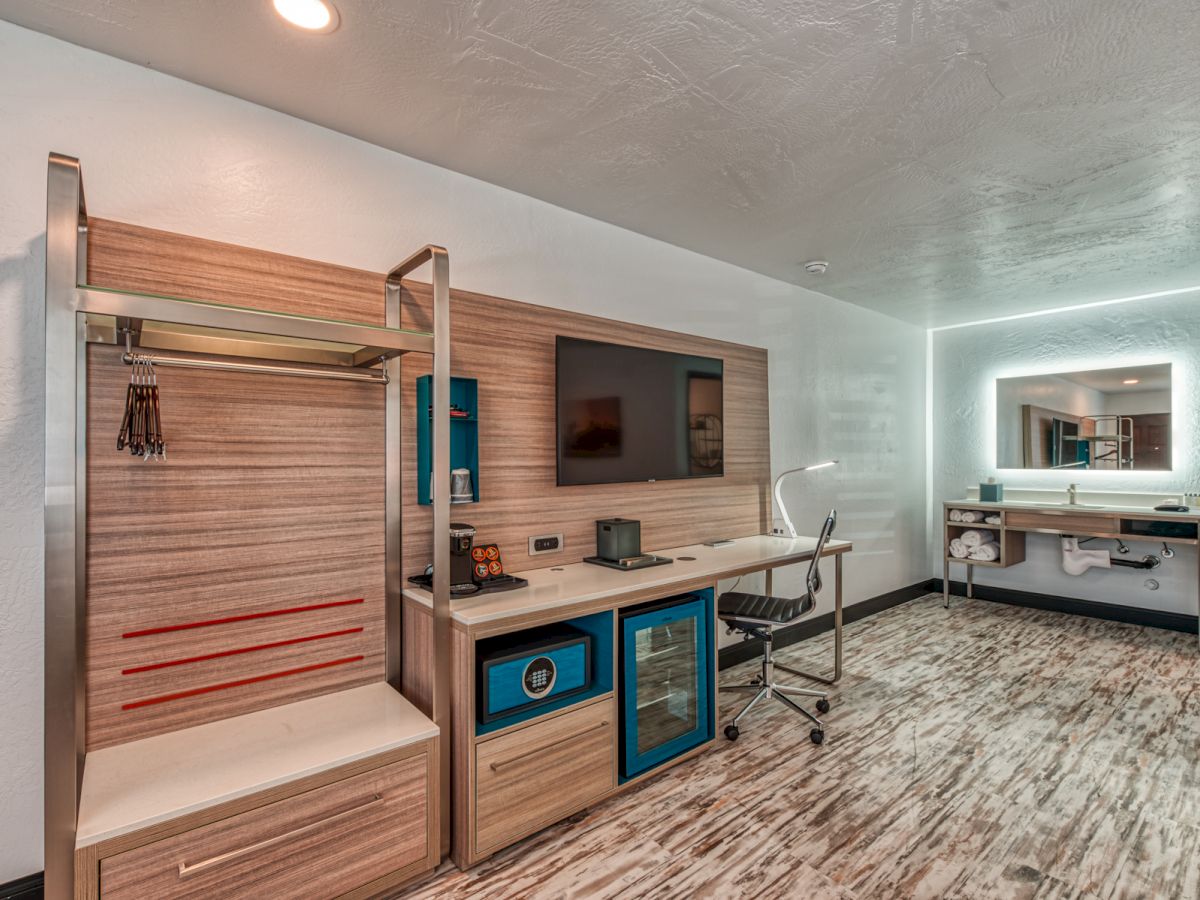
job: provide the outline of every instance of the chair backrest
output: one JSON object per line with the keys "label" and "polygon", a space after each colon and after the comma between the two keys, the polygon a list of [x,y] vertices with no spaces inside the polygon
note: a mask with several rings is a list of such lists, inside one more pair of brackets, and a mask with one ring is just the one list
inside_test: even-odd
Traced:
{"label": "chair backrest", "polygon": [[814,597],[821,590],[822,584],[819,568],[820,559],[826,545],[836,526],[837,516],[836,509],[831,509],[820,532],[813,557],[806,576],[806,585],[809,595]]}

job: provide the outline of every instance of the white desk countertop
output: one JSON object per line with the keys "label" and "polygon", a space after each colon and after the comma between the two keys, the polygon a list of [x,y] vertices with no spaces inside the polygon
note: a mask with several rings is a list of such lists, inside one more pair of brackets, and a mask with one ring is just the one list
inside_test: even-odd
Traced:
{"label": "white desk countertop", "polygon": [[76,837],[79,848],[365,758],[439,735],[438,727],[384,681],[366,685],[87,753]]}
{"label": "white desk countertop", "polygon": [[[717,577],[810,559],[817,539],[803,536],[793,539],[768,535],[756,535],[735,539],[731,545],[714,548],[700,544],[646,552],[675,559],[670,564],[625,571],[587,563],[577,563],[516,573],[529,581],[528,587],[476,596],[451,598],[452,619],[467,626],[479,625],[577,603],[590,601],[694,579]],[[408,585],[404,591],[404,597],[431,608],[432,600],[429,591]],[[826,554],[851,549],[850,541],[829,540]],[[682,556],[692,556],[695,560],[682,560]]]}

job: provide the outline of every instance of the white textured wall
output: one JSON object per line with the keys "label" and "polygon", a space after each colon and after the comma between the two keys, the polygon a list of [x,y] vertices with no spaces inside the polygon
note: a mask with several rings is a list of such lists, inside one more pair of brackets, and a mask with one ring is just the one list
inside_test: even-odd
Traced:
{"label": "white textured wall", "polygon": [[0,335],[0,450],[6,463],[0,474],[0,616],[0,682],[3,686],[5,733],[0,750],[0,883],[41,867],[42,333],[45,158],[52,149],[83,160],[89,210],[97,215],[381,271],[424,242],[442,243],[451,251],[453,283],[458,287],[769,348],[773,458],[777,468],[835,455],[844,463],[792,487],[799,527],[813,530],[825,508],[836,503],[843,514],[839,536],[854,539],[858,550],[847,565],[847,600],[852,602],[928,578],[924,527],[923,330],[644,237],[162,75],[0,22],[0,163],[0,302],[8,317]]}
{"label": "white textured wall", "polygon": [[[1197,395],[1200,372],[1200,299],[1190,294],[932,332],[932,470],[930,488],[935,511],[943,501],[964,496],[965,489],[993,474],[1008,487],[1063,490],[1073,481],[1084,491],[1142,492],[1162,496],[1176,495],[1200,485],[1200,419]],[[995,469],[995,382],[996,378],[1142,364],[1172,362],[1173,471],[1110,472]],[[977,580],[983,584],[1196,615],[1195,548],[1177,548],[1177,555],[1151,574],[1137,570],[1093,571],[1079,578],[1062,573],[1056,537],[1031,535],[1027,539],[1028,562],[1003,570],[976,569]],[[931,543],[931,565],[941,573],[939,526]],[[1157,550],[1153,543],[1130,543],[1136,556]],[[1159,592],[1149,591],[1142,585],[1148,574],[1162,583]],[[952,577],[961,579],[962,567],[955,567]]]}

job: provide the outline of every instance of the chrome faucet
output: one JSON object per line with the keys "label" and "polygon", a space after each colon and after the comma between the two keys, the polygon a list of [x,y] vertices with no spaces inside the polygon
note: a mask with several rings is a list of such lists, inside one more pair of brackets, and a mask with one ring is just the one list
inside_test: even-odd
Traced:
{"label": "chrome faucet", "polygon": [[1078,484],[1072,483],[1067,487],[1068,499],[1068,505],[1078,505],[1077,496]]}

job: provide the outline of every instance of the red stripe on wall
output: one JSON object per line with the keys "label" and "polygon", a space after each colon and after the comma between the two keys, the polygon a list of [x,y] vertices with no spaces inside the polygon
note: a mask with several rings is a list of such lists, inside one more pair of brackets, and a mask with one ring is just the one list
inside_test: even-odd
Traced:
{"label": "red stripe on wall", "polygon": [[177,631],[225,624],[329,608],[364,603],[363,597],[354,599],[329,602],[240,615],[152,628],[124,633],[122,638],[129,638],[155,635]]}
{"label": "red stripe on wall", "polygon": [[128,675],[237,655],[274,648],[353,634],[364,632],[362,626],[330,632],[294,638],[191,657],[137,666],[121,670],[123,675]]}
{"label": "red stripe on wall", "polygon": [[126,711],[162,703],[183,699],[214,692],[267,681],[360,661],[364,659],[363,655],[354,656],[295,668],[238,680],[210,685],[169,694],[152,697],[123,704],[121,708]]}

